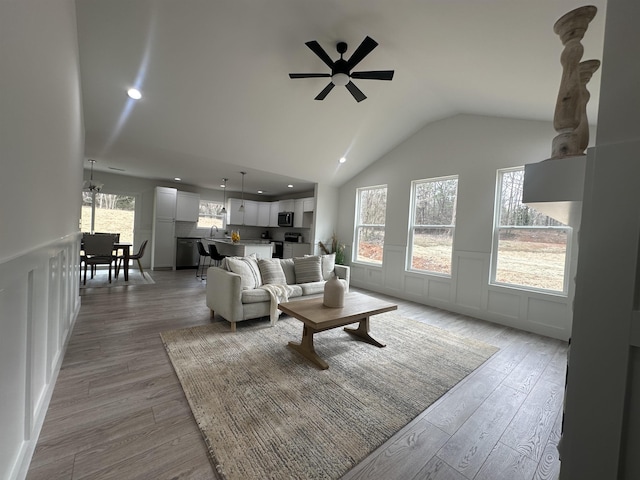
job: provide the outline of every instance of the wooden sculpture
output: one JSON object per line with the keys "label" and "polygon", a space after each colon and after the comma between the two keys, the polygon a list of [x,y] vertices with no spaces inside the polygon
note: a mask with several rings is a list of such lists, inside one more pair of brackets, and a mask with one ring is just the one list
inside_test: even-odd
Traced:
{"label": "wooden sculpture", "polygon": [[589,130],[586,110],[586,106],[590,95],[585,86],[601,63],[595,59],[580,63],[584,50],[581,41],[590,22],[594,17],[597,11],[596,6],[584,6],[571,11],[564,15],[553,25],[554,32],[559,35],[564,47],[560,60],[563,68],[563,72],[554,115],[554,127],[558,134],[552,141],[552,158],[560,158],[584,154],[589,138]]}

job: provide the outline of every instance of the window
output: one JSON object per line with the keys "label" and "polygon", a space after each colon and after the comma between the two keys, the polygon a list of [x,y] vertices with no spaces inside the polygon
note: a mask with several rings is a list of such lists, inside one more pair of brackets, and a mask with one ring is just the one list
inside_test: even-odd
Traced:
{"label": "window", "polygon": [[356,207],[356,215],[355,236],[353,257],[354,261],[378,264],[382,264],[385,228],[387,189],[386,185],[374,187],[361,188],[357,190]]}
{"label": "window", "polygon": [[566,292],[567,251],[571,236],[571,228],[521,203],[524,177],[524,167],[514,169],[498,170],[497,200],[493,247],[491,279],[492,283],[518,286],[531,289],[559,292]]}
{"label": "window", "polygon": [[216,227],[223,230],[225,224],[224,220],[225,214],[222,212],[223,204],[219,202],[201,200],[199,207],[199,217],[197,227],[211,229],[212,227]]}
{"label": "window", "polygon": [[458,176],[447,177],[425,180],[412,181],[412,197],[411,201],[412,209],[410,229],[409,269],[447,275],[451,275],[451,270],[457,199]]}
{"label": "window", "polygon": [[93,203],[93,197],[91,192],[82,192],[81,231],[86,232],[92,232],[92,216],[94,216],[93,221],[93,232],[115,233],[119,233],[121,242],[133,243],[134,220],[135,214],[135,196],[100,193],[95,193],[95,203]]}

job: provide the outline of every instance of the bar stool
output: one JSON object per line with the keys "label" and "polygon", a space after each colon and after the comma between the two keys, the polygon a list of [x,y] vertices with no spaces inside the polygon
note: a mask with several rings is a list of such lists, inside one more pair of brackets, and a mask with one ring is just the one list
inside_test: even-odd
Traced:
{"label": "bar stool", "polygon": [[[197,241],[197,245],[199,256],[198,265],[196,271],[196,277],[202,280],[206,280],[206,275],[204,274],[205,262],[204,258],[209,258],[209,266],[211,263],[211,257],[208,251],[204,247],[203,243],[201,241]],[[199,271],[202,266],[202,272]]]}
{"label": "bar stool", "polygon": [[209,244],[209,250],[210,258],[216,267],[217,266],[221,266],[222,262],[223,259],[227,257],[227,255],[223,255],[219,253],[215,244]]}

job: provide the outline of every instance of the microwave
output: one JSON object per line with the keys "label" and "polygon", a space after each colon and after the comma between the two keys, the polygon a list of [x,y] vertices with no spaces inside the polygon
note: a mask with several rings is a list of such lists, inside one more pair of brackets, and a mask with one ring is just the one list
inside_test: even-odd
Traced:
{"label": "microwave", "polygon": [[293,227],[293,212],[279,212],[278,215],[278,226],[283,227]]}

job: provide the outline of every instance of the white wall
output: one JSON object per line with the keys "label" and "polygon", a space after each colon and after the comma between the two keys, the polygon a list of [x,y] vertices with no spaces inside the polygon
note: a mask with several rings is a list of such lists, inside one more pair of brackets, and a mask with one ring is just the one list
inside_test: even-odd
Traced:
{"label": "white wall", "polygon": [[0,478],[9,479],[24,477],[42,423],[68,338],[80,305],[78,293],[78,271],[80,196],[82,174],[83,131],[74,2],[70,0],[29,0],[0,2],[0,99],[0,158],[3,166],[0,181],[0,371]]}
{"label": "white wall", "polygon": [[[562,339],[568,339],[571,327],[570,300],[563,296],[529,292],[518,289],[488,285],[497,169],[542,161],[550,156],[552,139],[556,133],[551,123],[469,115],[458,115],[428,125],[340,188],[339,201],[338,231],[340,240],[347,244],[350,256],[355,212],[355,188],[383,184],[388,185],[384,259],[383,267],[352,264],[351,280],[355,285],[526,330]],[[457,221],[454,242],[452,278],[406,272],[404,267],[406,262],[411,180],[459,174]]]}

